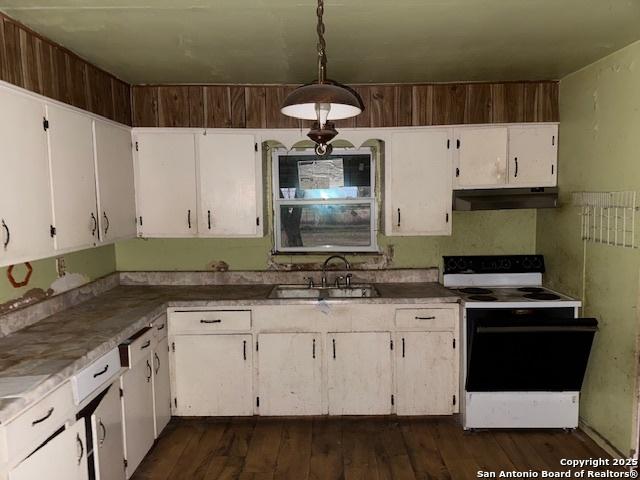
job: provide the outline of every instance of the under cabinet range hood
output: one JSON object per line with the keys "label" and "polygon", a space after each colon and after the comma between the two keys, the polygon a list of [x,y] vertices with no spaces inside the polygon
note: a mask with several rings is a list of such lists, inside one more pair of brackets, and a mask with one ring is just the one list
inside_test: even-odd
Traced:
{"label": "under cabinet range hood", "polygon": [[461,190],[454,191],[453,200],[453,209],[460,211],[487,210],[546,208],[557,208],[558,192],[557,187],[539,187],[537,188],[521,188],[487,189]]}

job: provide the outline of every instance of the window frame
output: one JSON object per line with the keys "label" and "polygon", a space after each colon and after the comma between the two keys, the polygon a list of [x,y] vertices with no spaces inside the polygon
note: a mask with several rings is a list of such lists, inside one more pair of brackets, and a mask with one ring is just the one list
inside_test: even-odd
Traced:
{"label": "window frame", "polygon": [[[283,155],[318,157],[312,147],[298,151],[294,149],[279,148],[273,149],[271,157],[272,169],[272,201],[274,225],[273,229],[275,253],[321,253],[325,252],[354,253],[379,253],[379,248],[377,243],[378,219],[376,173],[376,160],[375,153],[371,147],[362,147],[358,148],[335,148],[330,155],[369,155],[370,169],[371,196],[367,197],[351,199],[281,199],[279,183],[279,157]],[[366,205],[370,207],[370,246],[325,245],[313,247],[286,247],[282,245],[281,222],[281,206],[302,206],[305,205]]]}

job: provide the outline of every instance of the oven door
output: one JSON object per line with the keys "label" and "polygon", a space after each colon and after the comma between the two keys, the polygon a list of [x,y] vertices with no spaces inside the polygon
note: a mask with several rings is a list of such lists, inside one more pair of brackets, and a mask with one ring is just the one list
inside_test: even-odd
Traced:
{"label": "oven door", "polygon": [[467,367],[466,390],[470,392],[542,391],[579,391],[581,388],[594,336],[597,329],[597,320],[593,318],[545,318],[543,313],[523,318],[514,317],[487,317],[472,319],[468,326]]}

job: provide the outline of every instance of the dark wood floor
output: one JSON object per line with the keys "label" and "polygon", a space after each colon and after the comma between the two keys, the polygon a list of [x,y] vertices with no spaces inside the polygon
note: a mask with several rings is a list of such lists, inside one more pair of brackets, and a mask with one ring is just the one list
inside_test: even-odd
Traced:
{"label": "dark wood floor", "polygon": [[477,479],[479,470],[490,471],[511,470],[521,471],[536,470],[567,471],[560,464],[561,459],[611,458],[580,431],[569,433],[558,431],[491,431],[464,433],[456,417],[403,418],[389,417],[320,417],[289,419],[272,418],[194,419],[173,419],[134,476],[134,480],[179,480],[221,479],[257,480],[270,479],[312,480],[453,479]]}

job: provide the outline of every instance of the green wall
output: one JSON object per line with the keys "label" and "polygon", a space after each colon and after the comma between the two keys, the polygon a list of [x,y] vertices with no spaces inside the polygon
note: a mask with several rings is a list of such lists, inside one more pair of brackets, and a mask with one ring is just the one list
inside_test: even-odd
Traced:
{"label": "green wall", "polygon": [[[390,268],[412,268],[440,266],[442,255],[457,254],[535,253],[535,242],[536,210],[520,210],[516,211],[475,212],[453,212],[453,235],[449,237],[386,237],[379,234],[379,244],[384,252],[393,246]],[[116,244],[116,270],[123,271],[148,270],[165,271],[175,270],[192,271],[210,270],[212,266],[223,260],[231,270],[259,270],[268,268],[271,260],[278,263],[315,262],[327,256],[280,255],[271,257],[272,241],[271,234],[267,234],[263,239],[135,239]],[[369,254],[351,258],[356,261],[382,261],[382,257],[374,258]]]}
{"label": "green wall", "polygon": [[640,190],[640,43],[636,43],[563,79],[560,84],[560,145],[558,174],[562,207],[553,211],[540,211],[537,218],[537,244],[539,252],[546,256],[548,272],[545,278],[551,287],[582,298],[584,303],[584,314],[597,317],[600,323],[585,382],[581,405],[581,419],[622,453],[627,454],[635,445],[637,378],[638,297],[639,293],[640,251],[585,242],[580,239],[579,209],[570,205],[571,191],[609,191]]}
{"label": "green wall", "polygon": [[[31,262],[33,272],[28,285],[18,288],[12,286],[7,277],[7,268],[0,268],[0,311],[7,307],[17,299],[26,294],[25,301],[29,298],[36,299],[53,287],[57,293],[91,281],[115,271],[115,249],[113,245],[76,252],[63,255],[67,273],[64,280],[59,280],[54,257]],[[25,268],[22,263],[14,268],[14,277],[17,281],[24,279]]]}

